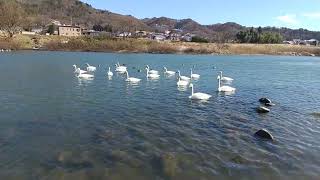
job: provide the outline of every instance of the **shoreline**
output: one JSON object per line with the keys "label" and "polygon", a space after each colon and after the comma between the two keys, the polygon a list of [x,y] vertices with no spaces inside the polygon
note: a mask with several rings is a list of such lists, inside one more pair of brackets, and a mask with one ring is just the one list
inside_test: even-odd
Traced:
{"label": "shoreline", "polygon": [[[93,52],[116,53],[126,54],[127,53],[165,54],[208,55],[242,55],[246,56],[259,55],[292,56],[299,56],[320,57],[320,47],[312,46],[291,45],[281,44],[245,44],[225,43],[221,44],[217,43],[206,43],[180,42],[156,41],[140,39],[120,39],[104,38],[82,37],[73,38],[57,36],[35,36],[17,35],[13,40],[9,41],[8,40],[0,39],[0,49],[24,50],[28,51],[51,51],[74,52]],[[40,47],[39,49],[35,50],[34,47]]]}

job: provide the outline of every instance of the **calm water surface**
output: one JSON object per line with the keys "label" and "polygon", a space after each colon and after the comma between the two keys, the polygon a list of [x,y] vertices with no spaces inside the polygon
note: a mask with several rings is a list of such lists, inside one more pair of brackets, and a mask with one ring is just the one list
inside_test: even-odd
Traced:
{"label": "calm water surface", "polygon": [[[320,118],[311,114],[320,111],[320,59],[311,57],[241,56],[197,56],[175,55],[122,54],[47,52],[0,53],[0,179],[9,180],[80,180],[110,179],[115,180],[172,179],[176,180],[237,179],[320,179]],[[209,102],[195,102],[189,100],[190,90],[177,89],[175,78],[162,76],[159,80],[152,81],[145,78],[145,71],[137,72],[147,64],[160,71],[164,65],[170,70],[181,70],[182,75],[189,75],[189,69],[195,65],[194,72],[201,75],[201,80],[194,82],[195,90],[213,95]],[[124,76],[116,74],[111,80],[106,77],[106,70],[109,65],[114,69],[114,65],[117,61],[127,64],[131,76],[141,78],[142,82],[137,85],[131,85],[124,81]],[[217,72],[222,69],[226,75],[235,79],[232,85],[237,88],[236,94],[226,95],[217,93]],[[74,76],[72,65],[77,64],[83,68],[86,62],[99,67],[93,80],[80,80]],[[262,96],[269,96],[276,104],[268,115],[258,115],[254,109],[260,104],[256,101]],[[270,142],[255,138],[253,134],[260,128],[267,128],[275,137],[276,141]]]}

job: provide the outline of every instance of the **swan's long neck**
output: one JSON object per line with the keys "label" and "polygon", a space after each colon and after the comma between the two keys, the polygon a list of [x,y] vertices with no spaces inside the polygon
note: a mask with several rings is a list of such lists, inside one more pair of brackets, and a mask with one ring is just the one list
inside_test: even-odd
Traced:
{"label": "swan's long neck", "polygon": [[72,66],[74,67],[74,70],[76,73],[77,69],[76,65]]}
{"label": "swan's long neck", "polygon": [[191,93],[192,97],[194,93],[194,88],[195,87],[191,86]]}
{"label": "swan's long neck", "polygon": [[223,75],[222,70],[220,73],[220,76],[222,79]]}
{"label": "swan's long neck", "polygon": [[109,72],[111,72],[111,68],[109,66]]}
{"label": "swan's long neck", "polygon": [[191,76],[193,74],[193,70],[191,68]]}
{"label": "swan's long neck", "polygon": [[220,90],[221,86],[221,80],[222,79],[218,78],[218,87]]}
{"label": "swan's long neck", "polygon": [[147,69],[146,67],[147,76],[148,78],[149,71],[148,67]]}
{"label": "swan's long neck", "polygon": [[179,70],[178,73],[179,77],[181,77],[181,74]]}
{"label": "swan's long neck", "polygon": [[167,68],[165,67],[164,66],[165,72],[167,72]]}
{"label": "swan's long neck", "polygon": [[129,76],[128,71],[126,71],[127,79],[129,79]]}

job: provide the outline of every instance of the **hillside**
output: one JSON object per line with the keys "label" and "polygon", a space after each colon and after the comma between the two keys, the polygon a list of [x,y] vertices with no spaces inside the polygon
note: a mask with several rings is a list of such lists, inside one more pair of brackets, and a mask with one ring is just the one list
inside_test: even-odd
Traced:
{"label": "hillside", "polygon": [[150,28],[140,20],[131,16],[127,16],[114,13],[104,10],[95,9],[90,5],[77,0],[18,0],[22,5],[28,14],[33,24],[39,24],[44,25],[50,22],[52,19],[59,20],[63,23],[70,24],[71,20],[75,23],[90,27],[96,24],[105,25],[109,24],[113,26],[114,30],[125,30],[144,29],[149,30]]}
{"label": "hillside", "polygon": [[[192,33],[206,38],[212,41],[226,42],[227,41],[234,40],[237,32],[249,29],[251,27],[246,27],[233,22],[221,23],[223,24],[202,25],[191,19],[184,19],[180,20],[168,18],[166,17],[139,19],[129,15],[124,15],[118,14],[105,10],[101,10],[94,8],[90,5],[77,0],[16,0],[19,1],[27,13],[30,22],[29,26],[47,25],[52,19],[59,20],[63,23],[68,24],[72,21],[73,23],[80,24],[90,29],[94,24],[107,25],[111,25],[114,31],[128,31],[143,30],[161,32],[173,29],[180,29],[184,33]],[[309,31],[304,29],[299,29],[295,30],[286,28],[265,27],[261,29],[266,32],[272,32],[281,33],[286,40],[299,39],[312,39],[310,38],[320,39],[320,32]]]}

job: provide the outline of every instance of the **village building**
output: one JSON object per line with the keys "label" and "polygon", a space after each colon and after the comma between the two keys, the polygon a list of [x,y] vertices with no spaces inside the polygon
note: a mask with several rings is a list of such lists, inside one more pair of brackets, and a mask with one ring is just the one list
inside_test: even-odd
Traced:
{"label": "village building", "polygon": [[82,32],[81,27],[78,26],[64,25],[63,26],[59,26],[58,30],[59,36],[65,36],[74,37],[81,36],[82,34]]}

